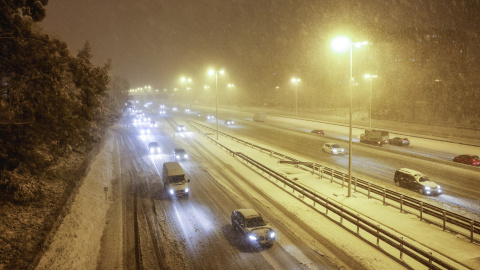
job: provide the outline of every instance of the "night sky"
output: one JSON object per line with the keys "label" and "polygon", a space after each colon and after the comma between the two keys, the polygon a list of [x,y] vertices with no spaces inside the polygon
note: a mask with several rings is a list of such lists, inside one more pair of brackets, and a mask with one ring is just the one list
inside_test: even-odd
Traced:
{"label": "night sky", "polygon": [[335,0],[250,0],[246,1],[234,0],[50,0],[47,6],[47,16],[41,25],[44,31],[66,42],[72,53],[76,53],[88,40],[91,44],[94,64],[102,65],[112,58],[113,69],[111,74],[126,78],[133,87],[151,84],[158,88],[168,88],[177,86],[181,75],[191,76],[196,82],[203,81],[208,67],[226,68],[230,80],[238,84],[251,85],[253,80],[260,81],[269,74],[276,73],[288,81],[292,74],[302,74],[326,67],[322,60],[330,52],[327,45],[333,36],[343,34],[359,40],[368,39],[372,34],[410,27],[422,29],[441,29],[450,28],[479,32],[479,1],[473,0],[381,0],[359,1]]}

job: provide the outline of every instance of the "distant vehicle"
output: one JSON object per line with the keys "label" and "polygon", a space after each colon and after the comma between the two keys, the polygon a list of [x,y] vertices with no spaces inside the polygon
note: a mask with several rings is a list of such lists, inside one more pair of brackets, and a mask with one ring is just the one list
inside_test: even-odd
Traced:
{"label": "distant vehicle", "polygon": [[156,122],[154,121],[150,121],[150,127],[157,127],[158,126]]}
{"label": "distant vehicle", "polygon": [[215,119],[215,116],[214,116],[210,114],[208,114],[206,118],[207,118],[207,120]]}
{"label": "distant vehicle", "polygon": [[203,116],[203,114],[202,113],[198,113],[197,116],[197,117],[202,118]]}
{"label": "distant vehicle", "polygon": [[191,180],[187,179],[184,171],[178,162],[163,162],[162,178],[164,191],[173,196],[183,196],[188,197],[190,193],[189,185],[188,184]]}
{"label": "distant vehicle", "polygon": [[165,110],[162,110],[158,112],[162,115],[165,115],[166,114]]}
{"label": "distant vehicle", "polygon": [[380,145],[387,144],[389,140],[389,133],[388,131],[380,130],[372,130],[366,129],[364,134],[360,134],[360,142],[364,143]]}
{"label": "distant vehicle", "polygon": [[266,120],[266,113],[264,112],[255,112],[254,114],[253,121],[261,122],[265,122]]}
{"label": "distant vehicle", "polygon": [[177,131],[180,132],[186,131],[186,129],[184,125],[178,125],[177,127]]}
{"label": "distant vehicle", "polygon": [[150,129],[141,129],[140,134],[142,135],[146,135],[150,134]]}
{"label": "distant vehicle", "polygon": [[180,148],[175,148],[172,152],[174,157],[175,157],[176,160],[183,160],[188,159],[188,155],[184,149]]}
{"label": "distant vehicle", "polygon": [[476,166],[480,165],[480,160],[479,156],[475,155],[463,154],[465,155],[460,155],[453,158],[453,162],[461,163],[471,165]]}
{"label": "distant vehicle", "polygon": [[160,107],[161,108],[165,108],[165,105],[161,104]]}
{"label": "distant vehicle", "polygon": [[173,111],[177,111],[177,107],[173,107],[172,110]]}
{"label": "distant vehicle", "polygon": [[316,134],[320,135],[324,135],[324,131],[323,130],[315,129],[310,132]]}
{"label": "distant vehicle", "polygon": [[151,142],[152,143],[149,143],[148,147],[150,155],[151,154],[160,154],[161,152],[161,150],[157,142]]}
{"label": "distant vehicle", "polygon": [[190,109],[186,108],[188,109],[185,109],[185,112],[190,112]]}
{"label": "distant vehicle", "polygon": [[432,194],[438,195],[442,193],[442,189],[439,185],[432,181],[424,174],[414,170],[406,168],[397,169],[394,176],[394,181],[396,185],[400,187],[402,186],[409,189],[416,191],[423,195],[423,194],[428,195],[434,195]]}
{"label": "distant vehicle", "polygon": [[328,153],[330,153],[334,155],[343,155],[345,150],[338,145],[339,144],[333,143],[325,143],[322,148],[322,151]]}
{"label": "distant vehicle", "polygon": [[395,137],[391,139],[389,139],[388,143],[392,145],[405,146],[409,146],[410,142],[408,138],[405,138]]}
{"label": "distant vehicle", "polygon": [[274,243],[276,238],[276,234],[274,230],[270,227],[260,214],[256,210],[250,209],[239,209],[232,212],[231,217],[232,227],[240,233],[244,239],[254,246],[272,246]]}
{"label": "distant vehicle", "polygon": [[228,119],[227,120],[226,119],[224,123],[226,124],[224,125],[232,125],[236,123],[232,120]]}

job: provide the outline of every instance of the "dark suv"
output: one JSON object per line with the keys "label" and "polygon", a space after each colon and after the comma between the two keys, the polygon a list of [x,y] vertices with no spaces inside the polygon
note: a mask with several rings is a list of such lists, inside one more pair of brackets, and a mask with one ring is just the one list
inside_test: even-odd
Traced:
{"label": "dark suv", "polygon": [[432,181],[425,175],[417,171],[410,169],[405,168],[401,168],[395,172],[394,181],[397,186],[402,186],[409,189],[419,192],[420,194],[431,195],[435,194],[438,195],[442,193],[442,189],[439,185]]}

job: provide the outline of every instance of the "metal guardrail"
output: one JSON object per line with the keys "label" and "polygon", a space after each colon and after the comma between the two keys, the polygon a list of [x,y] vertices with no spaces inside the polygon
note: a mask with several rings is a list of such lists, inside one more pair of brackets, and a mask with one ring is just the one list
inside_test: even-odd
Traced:
{"label": "metal guardrail", "polygon": [[[345,209],[342,205],[337,203],[298,184],[279,173],[271,169],[259,162],[239,152],[234,151],[220,143],[203,132],[198,127],[194,126],[198,132],[233,156],[239,158],[255,167],[283,184],[285,189],[287,186],[292,189],[293,194],[296,192],[313,201],[313,206],[320,205],[325,208],[325,215],[331,220],[341,224],[343,228],[352,231],[342,224],[345,220],[356,226],[356,235],[362,238],[366,241],[369,241],[360,235],[361,229],[376,238],[376,244],[380,247],[380,241],[382,241],[399,251],[399,259],[403,260],[403,254],[407,255],[416,261],[426,266],[430,269],[456,269],[456,267],[441,259],[434,256],[431,252],[425,251],[411,243],[372,222],[368,219],[349,209]],[[340,221],[335,221],[332,217],[328,216],[329,211],[336,214],[340,217]],[[248,145],[254,147],[253,144],[248,143]],[[227,136],[224,132],[222,135]],[[385,249],[380,250],[387,252]],[[200,124],[193,122],[189,122],[191,123]]]}
{"label": "metal guardrail", "polygon": [[[363,191],[370,198],[374,198],[371,194],[380,196],[384,204],[388,204],[387,199],[397,203],[400,211],[418,215],[421,221],[426,221],[436,225],[441,226],[444,231],[449,230],[465,236],[469,238],[471,243],[476,242],[480,242],[477,238],[480,234],[480,222],[461,215],[421,201],[386,188],[369,182],[356,177],[352,177],[352,184],[356,193],[358,188],[363,189]],[[310,165],[299,165],[309,168],[314,172],[318,172],[321,178],[325,174],[330,176],[332,180],[336,179],[342,182],[342,187],[348,178],[348,174],[338,171],[328,167],[315,164]],[[281,158],[297,162],[301,162],[293,158],[280,153],[254,144],[237,138],[219,131],[220,134],[233,140],[248,146]],[[210,130],[214,129],[192,121],[190,122]],[[462,231],[446,224],[454,225],[466,231]],[[414,210],[405,209],[407,207]],[[396,206],[390,203],[391,206]],[[436,218],[436,220],[431,219]]]}

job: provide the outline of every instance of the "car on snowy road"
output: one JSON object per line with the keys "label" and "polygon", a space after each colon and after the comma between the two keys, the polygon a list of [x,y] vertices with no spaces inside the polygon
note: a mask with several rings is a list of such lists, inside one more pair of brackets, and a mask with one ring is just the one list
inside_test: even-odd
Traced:
{"label": "car on snowy road", "polygon": [[441,186],[430,180],[427,176],[420,172],[410,169],[406,168],[402,168],[395,171],[394,180],[396,186],[400,187],[404,187],[408,189],[414,190],[423,195],[438,195],[442,194]]}
{"label": "car on snowy road", "polygon": [[276,233],[256,210],[252,209],[239,209],[232,212],[231,217],[232,227],[239,233],[240,233],[243,239],[248,241],[248,243],[255,247],[270,246],[274,244],[276,237]]}
{"label": "car on snowy road", "polygon": [[148,146],[149,152],[149,153],[153,155],[154,154],[160,154],[161,152],[161,150],[157,142],[150,142]]}
{"label": "car on snowy road", "polygon": [[479,156],[475,155],[467,154],[463,154],[465,155],[460,155],[453,158],[453,162],[461,163],[469,165],[476,166],[480,165],[480,160]]}
{"label": "car on snowy road", "polygon": [[173,155],[176,160],[184,160],[188,159],[188,155],[184,149],[180,148],[175,148],[172,152]]}
{"label": "car on snowy road", "polygon": [[388,140],[388,141],[390,145],[407,146],[411,143],[410,142],[408,138],[395,137],[393,138]]}
{"label": "car on snowy road", "polygon": [[333,155],[343,155],[345,151],[344,148],[340,147],[338,144],[334,143],[325,143],[322,148],[322,151],[326,153],[329,153]]}

